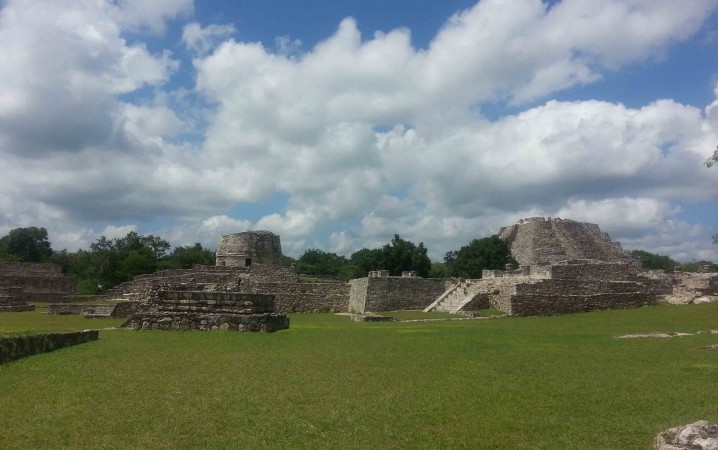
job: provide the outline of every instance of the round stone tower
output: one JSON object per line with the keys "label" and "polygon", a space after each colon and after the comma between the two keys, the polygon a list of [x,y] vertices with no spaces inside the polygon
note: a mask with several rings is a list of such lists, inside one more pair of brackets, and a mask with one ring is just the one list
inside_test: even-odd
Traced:
{"label": "round stone tower", "polygon": [[253,263],[268,264],[279,264],[282,254],[281,250],[280,237],[268,231],[250,231],[226,235],[221,236],[216,253],[216,266],[227,267],[250,267]]}

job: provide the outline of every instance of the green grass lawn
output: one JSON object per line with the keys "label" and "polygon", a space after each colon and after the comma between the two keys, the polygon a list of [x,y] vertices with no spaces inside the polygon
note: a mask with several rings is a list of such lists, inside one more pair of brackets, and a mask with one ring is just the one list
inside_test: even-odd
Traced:
{"label": "green grass lawn", "polygon": [[[30,357],[0,366],[0,448],[340,448],[649,449],[654,435],[665,428],[704,419],[718,422],[718,352],[702,348],[718,342],[718,333],[663,339],[614,339],[617,335],[656,331],[673,332],[718,329],[718,303],[701,305],[669,306],[546,317],[418,323],[353,323],[348,317],[325,314],[291,314],[291,328],[274,334],[138,332],[120,329],[101,332],[98,341]],[[0,334],[114,326],[122,320],[90,320],[73,316],[51,316],[35,313],[0,313]]]}

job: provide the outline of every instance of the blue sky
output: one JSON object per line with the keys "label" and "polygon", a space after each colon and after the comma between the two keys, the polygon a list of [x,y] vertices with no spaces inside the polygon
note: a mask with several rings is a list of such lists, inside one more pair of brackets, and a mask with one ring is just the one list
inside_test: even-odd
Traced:
{"label": "blue sky", "polygon": [[0,160],[7,174],[0,182],[0,233],[21,226],[46,226],[54,248],[83,249],[100,236],[118,237],[129,231],[159,234],[178,246],[199,242],[214,248],[220,234],[265,228],[281,235],[285,253],[296,256],[309,247],[345,254],[388,242],[395,233],[427,245],[433,259],[524,217],[543,215],[595,222],[628,249],[646,249],[685,261],[718,258],[710,237],[718,231],[718,172],[701,165],[718,143],[718,0],[675,1],[671,0],[569,0],[546,3],[538,0],[418,1],[201,1],[184,0],[50,1],[0,0]]}

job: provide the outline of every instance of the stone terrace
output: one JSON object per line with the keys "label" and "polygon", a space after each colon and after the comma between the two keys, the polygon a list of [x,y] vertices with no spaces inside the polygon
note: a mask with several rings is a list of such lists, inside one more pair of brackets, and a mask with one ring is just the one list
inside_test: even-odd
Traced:
{"label": "stone terrace", "polygon": [[21,310],[16,308],[31,302],[46,302],[61,301],[64,296],[75,294],[75,281],[63,275],[60,267],[54,264],[38,263],[0,263],[0,304],[13,308],[8,310]]}
{"label": "stone terrace", "polygon": [[203,292],[158,290],[148,306],[147,310],[133,314],[123,326],[138,330],[189,331],[190,330],[215,331],[263,332],[272,332],[290,327],[288,316],[274,313],[274,296],[261,294],[245,294],[233,292]]}

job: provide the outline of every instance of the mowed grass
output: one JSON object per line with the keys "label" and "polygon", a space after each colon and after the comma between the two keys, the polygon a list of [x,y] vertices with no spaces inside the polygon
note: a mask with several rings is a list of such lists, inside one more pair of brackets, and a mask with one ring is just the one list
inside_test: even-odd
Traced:
{"label": "mowed grass", "polygon": [[[546,317],[418,323],[353,323],[348,317],[328,314],[291,315],[291,328],[274,334],[102,331],[98,341],[31,357],[0,366],[0,448],[345,448],[648,449],[659,430],[701,419],[718,421],[718,352],[702,348],[718,342],[718,333],[661,339],[614,339],[617,335],[656,331],[673,332],[718,329],[718,303],[702,305],[669,306]],[[68,316],[43,316],[39,313],[0,313],[0,333],[26,328],[78,329],[104,326],[118,321],[94,321]],[[38,325],[12,325],[37,319]]]}

